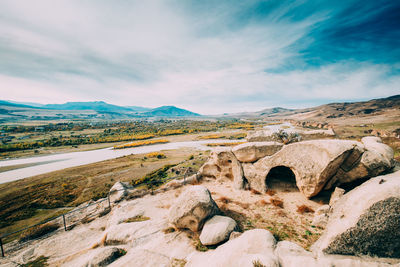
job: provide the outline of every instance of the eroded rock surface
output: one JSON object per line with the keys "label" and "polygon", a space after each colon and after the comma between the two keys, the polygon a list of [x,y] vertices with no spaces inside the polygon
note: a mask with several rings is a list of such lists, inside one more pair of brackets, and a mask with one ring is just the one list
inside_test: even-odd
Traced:
{"label": "eroded rock surface", "polygon": [[218,244],[228,239],[231,233],[237,226],[236,222],[232,218],[223,216],[216,215],[206,222],[203,228],[200,236],[200,240],[203,245],[213,245]]}
{"label": "eroded rock surface", "polygon": [[281,149],[283,145],[282,143],[274,142],[248,142],[250,143],[246,143],[233,147],[232,151],[236,157],[240,162],[244,162],[249,163],[257,161],[257,160],[266,156],[270,156],[274,154]]}
{"label": "eroded rock surface", "polygon": [[178,198],[173,206],[171,206],[169,213],[169,221],[178,228],[186,228],[191,230],[195,232],[199,231],[203,226],[206,220],[217,214],[221,213],[220,212],[218,207],[212,198],[210,193],[206,187],[202,186],[191,186]]}
{"label": "eroded rock surface", "polygon": [[358,187],[347,193],[334,204],[325,232],[314,246],[314,250],[332,254],[356,255],[360,254],[399,258],[400,252],[400,170],[398,172],[373,178]]}
{"label": "eroded rock surface", "polygon": [[230,148],[218,148],[213,150],[209,157],[208,161],[200,168],[199,173],[204,177],[210,177],[220,181],[232,181],[236,189],[242,189],[244,186],[243,171],[240,163],[237,159],[233,153]]}

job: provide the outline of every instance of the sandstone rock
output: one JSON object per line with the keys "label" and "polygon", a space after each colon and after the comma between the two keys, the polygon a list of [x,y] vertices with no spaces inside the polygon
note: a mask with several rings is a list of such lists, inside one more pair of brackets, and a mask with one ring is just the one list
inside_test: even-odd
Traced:
{"label": "sandstone rock", "polygon": [[170,258],[164,255],[144,249],[132,249],[123,257],[113,262],[113,263],[107,266],[112,267],[119,267],[124,266],[122,267],[135,266],[151,266],[170,267]]}
{"label": "sandstone rock", "polygon": [[345,190],[341,188],[337,187],[336,187],[330,198],[329,205],[329,206],[333,206],[333,204],[339,200],[345,193]]}
{"label": "sandstone rock", "polygon": [[81,258],[84,263],[80,264],[77,262],[72,263],[68,263],[68,266],[73,266],[69,264],[73,264],[74,266],[91,267],[100,267],[107,266],[111,263],[125,254],[125,252],[121,249],[114,247],[102,247],[104,248],[99,248],[92,251],[85,255]]}
{"label": "sandstone rock", "polygon": [[125,198],[125,197],[127,194],[127,185],[124,183],[120,182],[116,182],[112,187],[110,190],[110,201],[115,203],[120,201]]}
{"label": "sandstone rock", "polygon": [[[246,177],[251,187],[262,192],[266,191],[265,179],[272,168],[280,166],[284,166],[290,169],[294,174],[296,178],[296,184],[299,189],[305,196],[309,198],[318,194],[329,180],[336,172],[339,167],[353,151],[359,142],[344,140],[313,140],[290,144],[285,146],[279,151],[273,155],[259,160],[253,166],[259,171],[255,177]],[[259,181],[254,181],[255,178]],[[254,184],[257,188],[253,187]]]}
{"label": "sandstone rock", "polygon": [[320,207],[315,211],[314,216],[312,223],[312,225],[319,227],[325,227],[328,221],[329,217],[330,206],[328,205],[324,205]]}
{"label": "sandstone rock", "polygon": [[232,218],[224,216],[216,215],[205,223],[202,231],[200,236],[200,240],[203,245],[215,245],[227,240],[232,231],[237,227],[236,223]]}
{"label": "sandstone rock", "polygon": [[321,251],[331,254],[337,254],[356,255],[363,254],[374,255],[384,257],[400,257],[400,180],[400,172],[398,172],[373,178],[356,188],[347,193],[334,204],[325,232],[317,242],[313,246],[314,251]]}
{"label": "sandstone rock", "polygon": [[253,131],[249,131],[247,135],[246,140],[249,142],[260,142],[273,141],[273,133],[275,132],[268,130],[257,130]]}
{"label": "sandstone rock", "polygon": [[324,188],[329,189],[334,185],[338,185],[351,182],[360,179],[376,176],[394,167],[393,150],[388,146],[382,143],[381,139],[378,137],[365,137],[361,139],[362,143],[355,149],[353,155],[349,156],[351,164],[345,162],[338,170],[334,177],[333,177]]}
{"label": "sandstone rock", "polygon": [[236,157],[240,162],[254,162],[261,158],[275,154],[275,153],[281,149],[283,145],[282,143],[274,142],[252,142],[250,143],[246,143],[236,146],[232,149],[232,151]]}
{"label": "sandstone rock", "polygon": [[242,234],[241,232],[233,231],[232,231],[229,237],[229,241],[230,240],[234,239],[238,237]]}
{"label": "sandstone rock", "polygon": [[208,161],[200,168],[199,172],[202,177],[210,177],[220,181],[232,181],[236,189],[242,189],[244,186],[243,171],[240,163],[232,152],[230,148],[217,148],[212,151],[209,157]]}
{"label": "sandstone rock", "polygon": [[214,250],[206,252],[196,252],[188,256],[186,267],[201,266],[253,266],[253,261],[258,260],[266,266],[278,267],[279,265],[277,258],[273,253],[276,242],[273,236],[269,231],[261,229],[253,229],[245,232],[240,236],[223,244]]}
{"label": "sandstone rock", "polygon": [[188,190],[181,194],[173,206],[171,206],[169,213],[169,221],[178,228],[186,228],[196,232],[200,230],[207,219],[215,215],[220,213],[218,206],[216,204],[212,198],[210,193],[206,187],[202,186],[191,186]]}
{"label": "sandstone rock", "polygon": [[351,256],[331,255],[326,255],[320,254],[316,256],[311,253],[306,251],[298,245],[288,241],[282,241],[277,244],[275,252],[279,259],[280,265],[282,267],[294,267],[303,266],[312,267],[329,266],[352,267],[356,266],[359,267],[385,267],[394,266],[389,262],[385,262],[385,260],[374,258],[363,258]]}

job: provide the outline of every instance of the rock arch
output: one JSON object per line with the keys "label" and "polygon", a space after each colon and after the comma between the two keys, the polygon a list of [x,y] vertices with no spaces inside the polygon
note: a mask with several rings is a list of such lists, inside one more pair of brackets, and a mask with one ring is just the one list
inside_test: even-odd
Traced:
{"label": "rock arch", "polygon": [[296,176],[293,170],[289,167],[281,165],[279,165],[270,169],[265,179],[265,184],[267,189],[298,189],[297,185],[296,184]]}

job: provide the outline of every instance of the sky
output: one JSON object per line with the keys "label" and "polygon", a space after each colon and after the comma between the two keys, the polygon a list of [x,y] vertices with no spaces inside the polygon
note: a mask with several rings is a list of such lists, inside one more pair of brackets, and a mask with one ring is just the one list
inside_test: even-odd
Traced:
{"label": "sky", "polygon": [[367,100],[400,94],[400,1],[362,0],[291,1],[279,0],[257,1],[211,1],[167,0],[163,1],[93,0],[2,0],[0,10],[0,99],[44,103],[64,103],[68,101],[103,101],[118,105],[151,107],[173,105],[203,114],[216,114],[258,110],[278,106],[290,108],[309,107],[332,102]]}

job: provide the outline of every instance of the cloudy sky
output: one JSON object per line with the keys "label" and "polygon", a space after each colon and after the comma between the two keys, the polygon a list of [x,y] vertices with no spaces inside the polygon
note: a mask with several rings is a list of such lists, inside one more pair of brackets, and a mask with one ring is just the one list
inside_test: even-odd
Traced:
{"label": "cloudy sky", "polygon": [[306,107],[330,102],[362,100],[400,94],[400,2],[391,0],[294,1],[275,0],[261,1],[192,1],[180,0],[176,1],[80,0],[34,0],[2,0],[0,4],[0,99],[46,103],[63,103],[67,101],[89,101],[102,100],[112,104],[154,107],[164,105],[174,105],[204,114],[244,111],[253,111],[275,106],[292,107]]}

